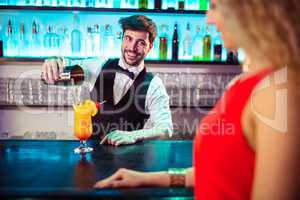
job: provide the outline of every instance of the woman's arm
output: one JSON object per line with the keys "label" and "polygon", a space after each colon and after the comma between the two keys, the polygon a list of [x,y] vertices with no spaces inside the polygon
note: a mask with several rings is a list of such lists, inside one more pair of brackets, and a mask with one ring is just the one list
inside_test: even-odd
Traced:
{"label": "woman's arm", "polygon": [[[166,187],[170,187],[170,175],[167,173],[169,172],[148,172],[146,176],[146,186],[153,186]],[[186,173],[185,178],[185,187],[194,187],[194,168],[192,167],[185,169]]]}
{"label": "woman's arm", "polygon": [[[115,172],[114,174],[107,178],[97,182],[94,186],[94,187],[99,188],[121,188],[136,187],[140,187],[144,186],[145,187],[149,186],[160,187],[170,187],[170,176],[167,171],[153,172],[140,172],[132,170],[122,168]],[[194,183],[194,172],[193,168],[188,168],[186,169],[186,173],[185,186],[188,187],[193,187]]]}
{"label": "woman's arm", "polygon": [[297,90],[294,91],[288,84],[275,85],[272,81],[268,87],[258,92],[252,96],[252,113],[255,124],[255,140],[256,162],[252,195],[252,199],[295,199],[296,195],[299,195],[299,172],[300,156],[299,143],[300,139],[299,128],[299,123],[300,111],[298,106],[299,102],[296,96]]}
{"label": "woman's arm", "polygon": [[191,167],[186,169],[186,174],[185,187],[194,187],[194,167]]}

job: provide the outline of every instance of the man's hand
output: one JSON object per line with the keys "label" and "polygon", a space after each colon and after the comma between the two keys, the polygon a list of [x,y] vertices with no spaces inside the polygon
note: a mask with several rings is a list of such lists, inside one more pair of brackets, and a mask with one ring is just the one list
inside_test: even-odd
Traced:
{"label": "man's hand", "polygon": [[130,170],[122,168],[109,177],[100,181],[96,182],[94,186],[96,188],[127,188],[132,187],[130,188],[137,187],[138,187],[146,185],[146,181],[148,176],[147,173]]}
{"label": "man's hand", "polygon": [[42,66],[42,79],[46,81],[46,83],[52,84],[59,79],[59,74],[62,73],[65,65],[65,59],[61,58],[52,58],[45,60],[45,61]]}
{"label": "man's hand", "polygon": [[116,145],[114,146],[122,145],[133,144],[137,142],[138,140],[137,134],[136,134],[132,132],[126,131],[114,130],[105,136],[100,143],[101,144],[107,144]]}

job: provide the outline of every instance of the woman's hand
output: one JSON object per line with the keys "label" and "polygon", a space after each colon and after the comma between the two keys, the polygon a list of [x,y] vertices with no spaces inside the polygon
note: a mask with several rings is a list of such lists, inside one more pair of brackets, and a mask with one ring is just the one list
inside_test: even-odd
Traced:
{"label": "woman's hand", "polygon": [[96,182],[97,183],[93,186],[96,188],[128,188],[139,187],[147,185],[146,182],[148,175],[147,173],[146,173],[122,168],[109,177],[100,181]]}

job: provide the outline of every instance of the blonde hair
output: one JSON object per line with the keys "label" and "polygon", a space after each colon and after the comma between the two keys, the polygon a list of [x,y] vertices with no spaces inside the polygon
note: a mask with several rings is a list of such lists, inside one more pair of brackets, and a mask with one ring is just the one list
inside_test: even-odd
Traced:
{"label": "blonde hair", "polygon": [[299,0],[219,0],[218,7],[220,7],[220,11],[224,17],[224,25],[227,26],[235,38],[238,45],[243,48],[249,54],[251,59],[259,59],[258,62],[265,64],[271,65],[276,68],[286,66],[294,68],[299,67],[300,37],[300,5]]}

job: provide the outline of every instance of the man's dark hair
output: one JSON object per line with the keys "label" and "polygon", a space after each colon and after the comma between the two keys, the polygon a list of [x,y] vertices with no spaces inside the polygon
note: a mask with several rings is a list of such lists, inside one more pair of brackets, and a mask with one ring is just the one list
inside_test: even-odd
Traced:
{"label": "man's dark hair", "polygon": [[143,15],[133,15],[128,17],[122,18],[119,20],[119,24],[120,24],[123,30],[123,34],[124,34],[126,30],[143,31],[148,32],[149,34],[149,39],[150,43],[153,43],[156,36],[157,30],[156,24],[149,18]]}

